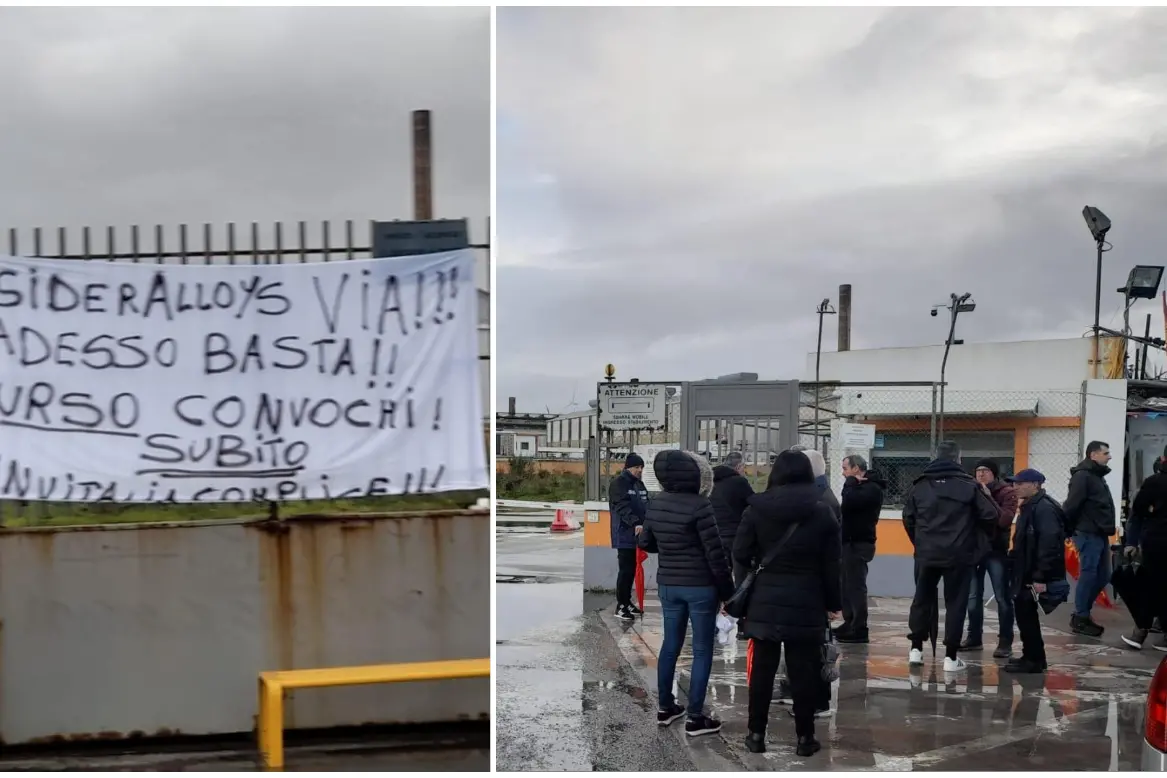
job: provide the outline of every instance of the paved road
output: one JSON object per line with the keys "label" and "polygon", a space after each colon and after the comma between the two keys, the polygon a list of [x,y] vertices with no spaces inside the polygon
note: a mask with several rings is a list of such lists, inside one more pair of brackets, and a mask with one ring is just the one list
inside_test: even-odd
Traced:
{"label": "paved road", "polygon": [[[1065,607],[1043,621],[1052,668],[1046,676],[1009,676],[989,654],[966,656],[971,669],[951,680],[929,660],[921,673],[911,673],[906,662],[906,600],[877,600],[872,612],[872,645],[844,647],[834,715],[817,723],[824,750],[809,760],[793,755],[793,723],[784,707],[773,706],[766,755],[752,755],[743,748],[746,707],[745,643],[718,647],[707,704],[726,723],[721,736],[686,740],[677,725],[662,733],[654,726],[655,670],[661,635],[659,605],[650,598],[645,618],[629,627],[612,618],[613,598],[603,594],[582,595],[582,541],[579,535],[557,536],[535,531],[500,533],[498,540],[499,579],[528,583],[497,583],[499,623],[497,757],[499,770],[897,770],[993,770],[1034,771],[1138,769],[1146,688],[1161,655],[1149,649],[1139,654],[1120,648],[1118,633],[1127,626],[1124,612],[1110,612],[1107,635],[1099,641],[1068,634]],[[680,662],[677,682],[682,700],[688,687],[688,647]],[[986,612],[986,638],[996,635],[995,608]]]}
{"label": "paved road", "polygon": [[688,770],[696,769],[670,733],[657,730],[651,695],[624,657],[606,626],[597,618],[585,619],[582,583],[582,532],[552,536],[548,531],[499,531],[497,547],[497,699],[496,758],[499,771]]}

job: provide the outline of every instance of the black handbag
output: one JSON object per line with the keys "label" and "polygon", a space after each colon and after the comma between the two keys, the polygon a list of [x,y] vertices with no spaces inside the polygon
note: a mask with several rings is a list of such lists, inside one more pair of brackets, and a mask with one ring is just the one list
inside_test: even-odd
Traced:
{"label": "black handbag", "polygon": [[724,609],[729,616],[736,619],[744,618],[757,577],[762,571],[774,561],[779,553],[799,526],[797,522],[791,526],[777,543],[762,560],[758,567],[747,574],[728,601],[724,605]]}

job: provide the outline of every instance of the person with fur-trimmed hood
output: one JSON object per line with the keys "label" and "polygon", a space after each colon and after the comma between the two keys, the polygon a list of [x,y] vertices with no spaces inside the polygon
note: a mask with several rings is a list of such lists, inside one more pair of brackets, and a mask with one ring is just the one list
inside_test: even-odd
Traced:
{"label": "person with fur-trimmed hood", "polygon": [[[667,726],[686,715],[685,734],[692,736],[714,733],[720,731],[721,723],[703,712],[712,665],[717,613],[734,592],[729,562],[719,535],[717,521],[709,496],[713,487],[713,470],[705,456],[693,452],[671,449],[659,452],[653,462],[654,473],[663,490],[650,502],[638,540],[640,548],[657,555],[657,585],[663,616],[663,641],[657,661],[658,701],[657,721],[660,726]],[[692,659],[686,709],[677,704],[673,692],[676,666],[690,623],[692,627]]]}

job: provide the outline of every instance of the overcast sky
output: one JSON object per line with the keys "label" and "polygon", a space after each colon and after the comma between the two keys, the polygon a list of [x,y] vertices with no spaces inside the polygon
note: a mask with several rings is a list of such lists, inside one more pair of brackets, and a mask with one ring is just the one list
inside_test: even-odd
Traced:
{"label": "overcast sky", "polygon": [[[498,398],[516,395],[523,411],[585,407],[606,362],[615,362],[620,378],[693,380],[744,370],[772,379],[801,377],[806,353],[815,350],[816,305],[846,281],[854,285],[853,349],[941,343],[946,323],[927,312],[954,292],[972,292],[978,309],[960,321],[958,336],[973,341],[1079,336],[1093,320],[1094,245],[1080,213],[1086,203],[1100,207],[1114,222],[1103,285],[1103,325],[1121,326],[1121,298],[1115,293],[1132,265],[1167,260],[1167,9],[595,9],[505,9],[498,12]],[[1135,308],[1136,331],[1159,302]],[[835,322],[830,319],[823,349],[835,349]],[[1156,313],[1153,334],[1163,335],[1162,317]]]}
{"label": "overcast sky", "polygon": [[[318,242],[322,219],[356,220],[358,241],[367,237],[367,219],[412,218],[410,135],[413,109],[433,111],[435,212],[438,217],[470,217],[475,238],[483,241],[490,200],[490,9],[316,8],[82,8],[36,9],[0,8],[0,251],[8,250],[7,228],[96,226],[95,245],[104,249],[104,226],[165,224],[171,251],[177,248],[176,224],[190,222],[201,242],[201,223],[311,220],[310,240]],[[285,246],[295,241],[295,224],[285,226]],[[331,232],[334,246],[344,235],[339,224]],[[80,249],[79,233],[73,233],[71,249]]]}

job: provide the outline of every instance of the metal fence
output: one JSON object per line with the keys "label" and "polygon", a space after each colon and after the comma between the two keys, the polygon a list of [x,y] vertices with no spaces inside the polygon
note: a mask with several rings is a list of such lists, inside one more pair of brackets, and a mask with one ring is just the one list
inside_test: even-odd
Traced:
{"label": "metal fence", "polygon": [[[0,230],[1,249],[13,256],[86,261],[113,261],[160,264],[239,264],[266,265],[287,262],[325,262],[372,258],[375,220],[325,221],[308,221],[212,225],[208,222],[193,226],[183,223],[168,228],[162,225],[70,229],[66,227]],[[178,505],[129,505],[114,503],[79,504],[36,501],[0,500],[0,522],[6,525],[43,523],[61,519],[89,522],[130,521],[146,516],[160,521],[199,518],[233,518],[258,509],[254,504]],[[489,217],[481,222],[478,233],[472,220],[467,219],[471,249],[475,250],[485,291],[489,293],[491,253]],[[480,357],[485,375],[489,377],[489,317],[480,317]],[[367,498],[370,504],[401,498]],[[464,501],[461,495],[449,495],[451,504]],[[443,500],[442,495],[430,495],[429,500]]]}
{"label": "metal fence", "polygon": [[[1003,477],[1027,466],[1046,474],[1048,492],[1057,499],[1064,500],[1070,469],[1082,457],[1081,422],[1084,398],[1081,390],[945,390],[942,416],[939,384],[910,384],[802,383],[799,426],[799,443],[812,448],[817,446],[828,461],[828,478],[836,493],[842,486],[841,461],[848,454],[860,454],[886,479],[885,506],[900,507],[908,489],[930,459],[938,439],[956,440],[962,447],[962,465],[971,473],[979,459],[992,458],[999,464]],[[861,424],[875,427],[872,445],[858,445],[845,424]]]}

